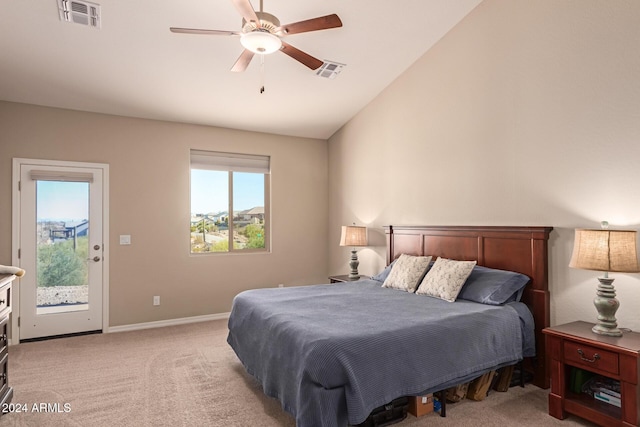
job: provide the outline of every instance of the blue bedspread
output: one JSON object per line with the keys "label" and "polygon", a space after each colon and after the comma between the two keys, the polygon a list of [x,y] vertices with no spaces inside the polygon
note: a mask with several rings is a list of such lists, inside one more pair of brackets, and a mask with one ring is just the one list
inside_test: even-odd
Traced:
{"label": "blue bedspread", "polygon": [[[350,283],[284,288],[257,289],[243,292],[235,297],[229,323],[228,341],[247,371],[261,383],[265,393],[280,400],[284,409],[294,415],[298,427],[344,426],[363,422],[373,409],[401,396],[427,393],[465,382],[493,368],[515,363],[523,358],[523,347],[531,347],[533,332],[532,319],[525,319],[527,327],[521,328],[522,320],[513,306],[490,306],[462,300],[451,303],[434,298],[381,287],[380,282],[365,280]],[[532,335],[524,345],[523,329]]]}

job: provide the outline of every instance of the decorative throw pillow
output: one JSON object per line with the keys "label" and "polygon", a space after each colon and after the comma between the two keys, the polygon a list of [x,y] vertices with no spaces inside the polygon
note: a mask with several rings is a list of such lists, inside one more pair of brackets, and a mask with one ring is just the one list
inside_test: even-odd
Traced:
{"label": "decorative throw pillow", "polygon": [[416,293],[436,297],[453,303],[461,289],[477,262],[475,261],[460,261],[443,258],[438,258],[422,281]]}
{"label": "decorative throw pillow", "polygon": [[424,276],[428,268],[431,257],[415,256],[401,254],[394,263],[392,268],[384,282],[382,287],[397,289],[409,292],[414,292],[416,288]]}

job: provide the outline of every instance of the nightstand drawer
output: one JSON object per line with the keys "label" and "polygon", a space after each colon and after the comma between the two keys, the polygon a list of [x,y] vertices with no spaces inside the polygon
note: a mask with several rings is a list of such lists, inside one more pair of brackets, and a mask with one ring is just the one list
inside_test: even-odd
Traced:
{"label": "nightstand drawer", "polygon": [[615,375],[619,375],[619,365],[618,354],[613,352],[608,351],[574,342],[564,341],[564,361],[589,370],[597,369]]}
{"label": "nightstand drawer", "polygon": [[11,303],[11,284],[9,283],[0,288],[0,317],[1,317],[9,313],[11,310],[10,301]]}

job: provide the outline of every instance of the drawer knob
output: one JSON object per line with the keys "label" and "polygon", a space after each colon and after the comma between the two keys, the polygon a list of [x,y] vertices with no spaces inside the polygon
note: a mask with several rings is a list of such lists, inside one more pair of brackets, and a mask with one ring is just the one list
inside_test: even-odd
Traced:
{"label": "drawer knob", "polygon": [[593,363],[600,359],[600,355],[597,353],[595,353],[592,359],[585,357],[584,353],[582,349],[577,349],[577,352],[582,360],[591,363]]}

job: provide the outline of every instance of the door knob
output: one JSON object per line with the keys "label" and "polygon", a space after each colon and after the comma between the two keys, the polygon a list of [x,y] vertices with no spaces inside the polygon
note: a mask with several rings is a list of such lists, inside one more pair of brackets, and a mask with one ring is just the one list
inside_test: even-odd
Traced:
{"label": "door knob", "polygon": [[92,261],[96,262],[100,261],[101,258],[98,256],[96,256],[92,258],[88,258],[88,260],[92,260]]}
{"label": "door knob", "polygon": [[99,250],[100,249],[100,245],[96,245],[98,244],[94,245],[93,249],[95,250]]}

